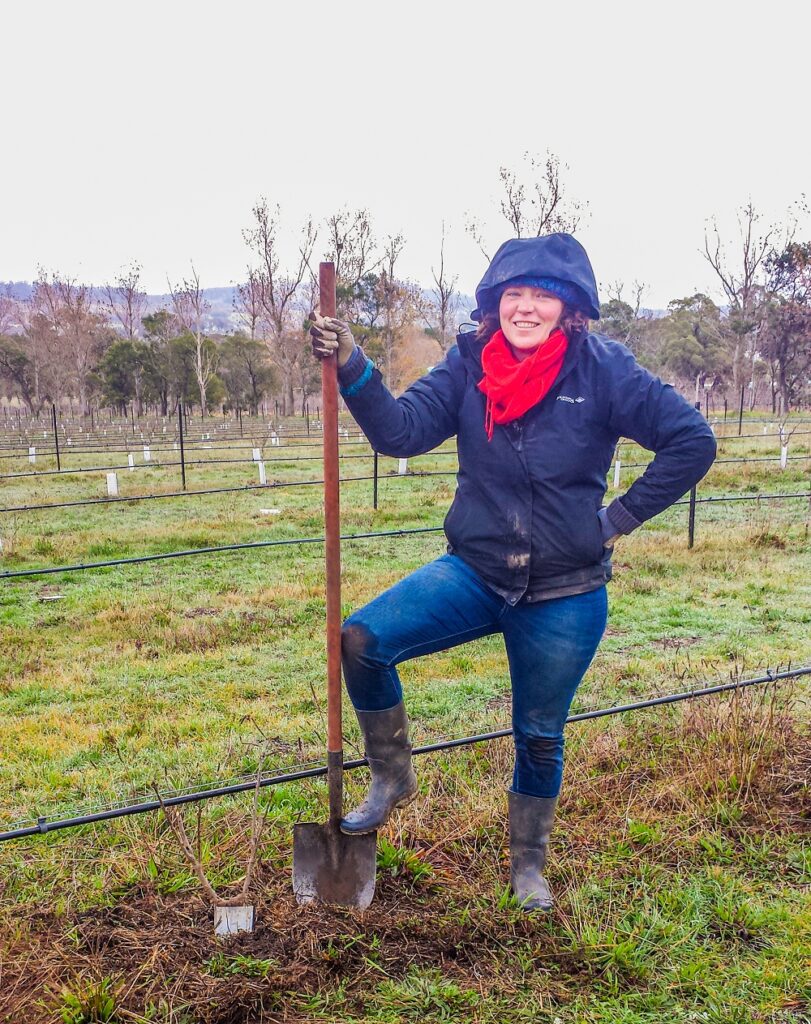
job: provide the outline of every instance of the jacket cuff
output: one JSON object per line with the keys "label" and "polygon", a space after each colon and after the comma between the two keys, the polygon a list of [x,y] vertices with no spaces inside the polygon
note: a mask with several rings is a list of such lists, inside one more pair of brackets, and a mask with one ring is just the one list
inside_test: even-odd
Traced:
{"label": "jacket cuff", "polygon": [[357,345],[344,366],[338,368],[338,379],[342,388],[351,386],[363,373],[367,359],[362,349]]}
{"label": "jacket cuff", "polygon": [[607,515],[607,508],[603,507],[598,512],[598,516],[601,532],[601,537],[604,547],[609,547],[613,545],[614,539],[618,536],[619,532],[612,524]]}
{"label": "jacket cuff", "polygon": [[605,519],[610,523],[613,528],[612,535],[617,533],[624,534],[628,534],[640,526],[641,522],[634,517],[622,504],[619,498],[615,498],[605,510]]}

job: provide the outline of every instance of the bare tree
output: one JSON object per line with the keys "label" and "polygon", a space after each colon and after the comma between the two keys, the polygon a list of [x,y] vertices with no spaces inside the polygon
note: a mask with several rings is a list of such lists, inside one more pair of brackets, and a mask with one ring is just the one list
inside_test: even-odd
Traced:
{"label": "bare tree", "polygon": [[294,386],[304,351],[300,341],[300,331],[295,322],[295,299],[298,290],[307,273],[311,274],[310,261],[314,249],[317,233],[311,218],[307,220],[300,235],[297,259],[292,269],[287,272],[282,268],[279,241],[280,207],[269,210],[266,199],[261,198],[253,208],[253,225],[243,232],[244,239],[259,261],[255,272],[259,295],[269,330],[267,343],[282,378],[283,413],[292,414],[294,406]]}
{"label": "bare tree", "polygon": [[770,254],[767,260],[768,279],[765,312],[759,337],[759,347],[764,358],[768,360],[772,385],[772,409],[785,416],[799,399],[811,371],[811,244],[791,242],[783,251]]}
{"label": "bare tree", "polygon": [[631,310],[634,318],[638,318],[640,314],[642,297],[644,293],[646,285],[642,282],[636,280],[632,283],[630,300],[626,301],[624,297],[625,289],[625,284],[622,280],[617,280],[607,285],[605,289],[609,300],[626,304]]}
{"label": "bare tree", "polygon": [[57,365],[51,369],[54,380],[63,379],[59,389],[59,398],[66,394],[66,385],[72,386],[84,413],[88,408],[88,377],[96,359],[102,352],[106,340],[103,319],[93,309],[92,288],[71,278],[54,273],[49,276],[41,268],[33,288],[31,303],[35,318],[39,318],[37,329],[42,341],[52,346],[52,355]]}
{"label": "bare tree", "polygon": [[[645,366],[652,368],[658,365],[658,353],[662,343],[661,334],[656,327],[656,322],[649,312],[642,309],[642,302],[646,284],[635,279],[629,289],[621,279],[608,284],[602,283],[603,302],[601,303],[599,328],[600,332],[625,344]],[[627,290],[631,293],[626,297]]]}
{"label": "bare tree", "polygon": [[393,358],[395,345],[400,338],[404,329],[418,319],[425,319],[425,306],[420,288],[412,283],[398,279],[396,271],[397,262],[402,252],[405,243],[402,234],[389,236],[384,246],[381,270],[376,287],[382,312],[382,339],[384,363],[384,375],[388,386],[393,387]]}
{"label": "bare tree", "polygon": [[128,267],[121,271],[112,284],[106,284],[103,289],[103,303],[113,323],[118,325],[127,339],[132,340],[141,334],[141,321],[146,309],[147,296],[140,286],[141,265],[133,261]]}
{"label": "bare tree", "polygon": [[11,331],[15,326],[19,325],[20,319],[19,305],[14,296],[10,285],[6,285],[0,293],[0,334],[5,334]]}
{"label": "bare tree", "polygon": [[173,286],[169,281],[169,286],[174,313],[183,330],[192,336],[195,344],[195,372],[200,398],[201,413],[204,417],[208,413],[207,389],[216,371],[216,353],[213,344],[204,332],[204,320],[209,308],[209,304],[200,285],[199,276],[192,263],[191,277],[182,279],[179,285]]}
{"label": "bare tree", "polygon": [[20,336],[11,338],[5,348],[3,375],[12,383],[33,415],[38,415],[47,399],[58,401],[68,393],[70,369],[61,353],[56,326],[36,308],[33,298],[18,301],[17,313],[22,331]]}
{"label": "bare tree", "polygon": [[237,285],[234,301],[234,309],[247,328],[251,340],[256,341],[258,336],[263,339],[262,321],[264,314],[264,307],[262,301],[262,288],[257,271],[249,267],[247,271],[247,278],[244,284]]}
{"label": "bare tree", "polygon": [[457,313],[459,308],[459,294],[456,289],[458,275],[450,276],[445,267],[445,224],[443,220],[441,235],[439,269],[431,267],[434,284],[430,323],[435,332],[442,349],[443,354],[447,352],[454,339]]}
{"label": "bare tree", "polygon": [[358,319],[358,309],[359,291],[364,278],[375,271],[380,261],[375,258],[376,245],[368,211],[361,209],[353,212],[345,209],[327,218],[327,259],[334,261],[336,269],[336,285],[339,315],[354,321]]}
{"label": "bare tree", "polygon": [[741,386],[743,374],[743,359],[747,344],[753,375],[757,354],[756,342],[765,310],[762,299],[764,294],[766,265],[771,255],[788,247],[793,239],[797,224],[796,215],[792,211],[784,227],[776,224],[764,225],[762,216],[750,200],[736,211],[737,236],[732,243],[734,250],[731,255],[723,241],[715,217],[706,228],[702,254],[712,269],[720,284],[729,305],[728,324],[732,339],[732,376],[735,389]]}
{"label": "bare tree", "polygon": [[[517,171],[504,166],[499,167],[499,178],[501,187],[500,212],[509,225],[515,237],[535,237],[559,231],[575,232],[588,205],[568,196],[563,173],[570,169],[554,154],[549,151],[542,158],[526,152],[523,157],[523,166]],[[467,229],[487,260],[491,258],[486,248],[482,224],[474,217],[468,217]]]}
{"label": "bare tree", "polygon": [[709,230],[705,230],[703,255],[714,271],[732,308],[746,315],[751,309],[759,281],[759,273],[773,247],[772,241],[778,229],[774,224],[761,231],[760,224],[762,218],[751,200],[737,211],[736,216],[738,227],[738,255],[732,259],[727,255],[726,248],[721,239],[716,219],[712,218],[712,239]]}

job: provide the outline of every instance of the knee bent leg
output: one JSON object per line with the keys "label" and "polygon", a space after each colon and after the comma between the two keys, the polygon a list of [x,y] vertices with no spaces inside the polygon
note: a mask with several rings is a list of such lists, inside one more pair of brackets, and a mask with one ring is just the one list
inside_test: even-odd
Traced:
{"label": "knee bent leg", "polygon": [[545,765],[551,762],[556,762],[562,757],[564,741],[562,735],[556,736],[523,736],[523,744],[528,760],[538,766]]}
{"label": "knee bent leg", "polygon": [[341,638],[341,646],[342,658],[345,665],[362,664],[367,662],[369,655],[376,645],[376,638],[365,624],[355,621],[351,617],[342,625]]}
{"label": "knee bent leg", "polygon": [[513,779],[513,789],[517,792],[540,797],[554,797],[559,793],[563,769],[563,748],[564,744],[562,735],[546,736],[529,735],[516,731],[514,736],[515,742],[515,767]]}

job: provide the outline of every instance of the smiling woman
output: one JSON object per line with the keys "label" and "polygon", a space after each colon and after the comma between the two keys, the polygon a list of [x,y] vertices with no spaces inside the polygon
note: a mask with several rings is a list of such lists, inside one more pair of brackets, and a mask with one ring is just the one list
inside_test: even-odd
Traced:
{"label": "smiling woman", "polygon": [[[417,570],[347,619],[341,646],[345,679],[362,730],[372,778],[369,795],[340,825],[348,834],[374,831],[417,793],[397,664],[492,634],[503,635],[512,686],[515,765],[509,794],[511,886],[524,909],[549,909],[553,901],[543,873],[563,770],[563,728],[571,702],[604,633],[613,541],[671,505],[707,471],[715,455],[714,436],[700,414],[670,388],[639,366],[625,347],[588,330],[588,320],[600,318],[596,282],[586,251],[571,235],[560,233],[537,238],[507,240],[499,249],[476,290],[478,330],[461,334],[445,360],[395,399],[368,358],[356,347],[349,325],[313,314],[313,350],[320,359],[336,353],[343,396],[376,451],[403,458],[428,451],[455,434],[460,458],[455,498],[444,523],[449,553]],[[611,457],[619,436],[630,437],[657,454],[642,477],[607,508],[602,507]]]}
{"label": "smiling woman", "polygon": [[498,310],[500,327],[516,358],[520,361],[526,358],[540,345],[547,341],[552,333],[557,330],[565,304],[553,292],[530,283],[516,283],[505,288],[501,296]]}

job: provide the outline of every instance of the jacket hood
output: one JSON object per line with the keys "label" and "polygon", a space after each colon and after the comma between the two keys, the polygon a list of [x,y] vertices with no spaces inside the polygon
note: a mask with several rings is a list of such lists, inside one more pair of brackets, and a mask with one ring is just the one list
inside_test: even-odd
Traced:
{"label": "jacket hood", "polygon": [[509,239],[501,245],[476,289],[477,308],[471,314],[473,320],[482,321],[484,310],[496,307],[499,288],[509,280],[520,277],[554,277],[574,285],[582,295],[582,303],[577,306],[591,319],[596,320],[600,317],[599,301],[594,273],[585,249],[571,234],[555,233],[541,237]]}

